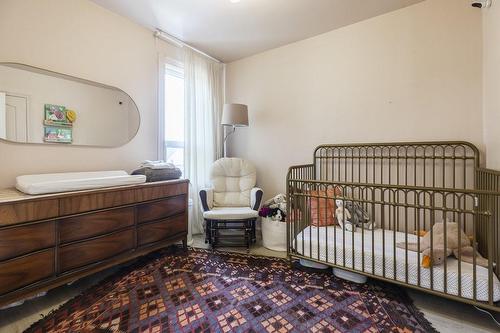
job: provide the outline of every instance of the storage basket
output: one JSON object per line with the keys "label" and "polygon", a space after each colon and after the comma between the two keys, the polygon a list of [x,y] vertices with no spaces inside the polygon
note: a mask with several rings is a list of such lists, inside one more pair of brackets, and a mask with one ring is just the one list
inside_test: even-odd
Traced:
{"label": "storage basket", "polygon": [[275,221],[268,217],[263,217],[261,225],[262,231],[263,246],[270,250],[277,251],[286,251],[286,222]]}

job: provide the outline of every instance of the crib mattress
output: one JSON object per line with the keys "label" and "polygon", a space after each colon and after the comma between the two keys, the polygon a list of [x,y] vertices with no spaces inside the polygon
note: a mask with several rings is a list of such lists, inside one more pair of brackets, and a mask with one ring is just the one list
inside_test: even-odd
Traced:
{"label": "crib mattress", "polygon": [[[310,258],[387,278],[433,290],[470,299],[473,299],[473,265],[462,261],[460,275],[458,268],[458,260],[449,256],[446,263],[446,291],[445,287],[445,272],[444,263],[431,269],[423,268],[420,264],[422,254],[409,250],[407,260],[408,266],[407,272],[405,266],[405,250],[396,248],[394,254],[394,242],[405,242],[405,233],[379,229],[374,231],[372,240],[372,234],[371,230],[365,230],[364,234],[358,229],[355,233],[343,232],[339,226],[319,227],[309,226],[295,237],[294,243],[297,253]],[[489,290],[488,285],[488,269],[476,265],[476,299],[480,301],[488,301]],[[493,302],[500,301],[500,283],[497,277],[493,274]],[[417,242],[417,235],[408,234],[408,242]],[[461,278],[461,290],[459,295],[459,274]],[[364,260],[361,252],[364,246]],[[420,282],[418,277],[420,271]]]}
{"label": "crib mattress", "polygon": [[130,175],[125,171],[119,170],[116,171],[82,172],[72,173],[60,173],[48,174],[28,175],[18,176],[16,179],[16,188],[20,191],[32,195],[65,192],[109,187],[138,184],[146,182],[146,176],[142,175]]}

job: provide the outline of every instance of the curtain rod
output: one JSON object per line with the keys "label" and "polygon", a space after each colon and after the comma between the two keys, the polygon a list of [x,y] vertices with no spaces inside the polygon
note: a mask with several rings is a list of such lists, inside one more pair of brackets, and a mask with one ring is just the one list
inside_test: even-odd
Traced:
{"label": "curtain rod", "polygon": [[154,36],[163,40],[171,43],[177,46],[178,47],[186,47],[212,60],[218,63],[222,63],[223,62],[219,60],[196,48],[188,44],[169,34],[161,30],[157,29],[154,33]]}

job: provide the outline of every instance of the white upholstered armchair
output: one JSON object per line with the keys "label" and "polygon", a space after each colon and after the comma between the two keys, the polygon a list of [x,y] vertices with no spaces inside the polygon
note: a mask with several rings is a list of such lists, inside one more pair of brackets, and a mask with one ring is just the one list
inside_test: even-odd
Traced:
{"label": "white upholstered armchair", "polygon": [[218,243],[219,239],[226,237],[235,237],[230,235],[220,235],[219,230],[223,229],[242,230],[245,241],[244,245],[248,248],[251,243],[255,242],[255,224],[263,195],[263,191],[259,188],[255,187],[256,183],[256,168],[251,162],[238,158],[223,158],[214,162],[210,172],[211,188],[201,190],[199,194],[202,205],[203,214],[206,224],[205,229],[206,233],[206,237],[205,241],[215,247]]}

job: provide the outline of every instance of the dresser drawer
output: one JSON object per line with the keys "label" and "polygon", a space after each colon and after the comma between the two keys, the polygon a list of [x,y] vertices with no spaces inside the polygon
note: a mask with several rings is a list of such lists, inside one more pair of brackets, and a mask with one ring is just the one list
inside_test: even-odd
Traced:
{"label": "dresser drawer", "polygon": [[65,243],[92,237],[112,232],[134,224],[134,207],[128,207],[130,208],[117,209],[69,218],[63,219],[58,221],[59,237],[61,243]]}
{"label": "dresser drawer", "polygon": [[49,222],[46,222],[29,225],[21,226],[0,230],[0,260],[7,259],[22,255],[39,250],[54,246],[55,244],[55,225],[53,220]]}
{"label": "dresser drawer", "polygon": [[39,281],[51,277],[54,273],[54,249],[49,249],[44,251],[34,254],[16,259],[13,259],[3,263],[0,263],[0,295]]}
{"label": "dresser drawer", "polygon": [[161,182],[156,184],[150,182],[149,186],[140,188],[136,190],[136,200],[139,202],[148,201],[181,195],[183,194],[187,194],[189,189],[189,180],[176,180],[172,181]]}
{"label": "dresser drawer", "polygon": [[131,189],[125,189],[123,190],[105,191],[79,195],[74,195],[60,199],[60,214],[61,216],[74,214],[101,209],[116,207],[135,203],[135,192]]}
{"label": "dresser drawer", "polygon": [[48,200],[44,200],[24,202],[12,203],[0,205],[0,225],[6,225],[19,223],[40,220],[49,219],[58,216],[59,211],[58,200],[56,199],[52,199]]}
{"label": "dresser drawer", "polygon": [[146,224],[140,226],[138,230],[138,240],[139,246],[147,244],[152,243],[165,239],[167,239],[178,234],[187,232],[187,216],[183,214],[155,222]]}
{"label": "dresser drawer", "polygon": [[63,272],[90,264],[96,264],[103,260],[107,259],[126,251],[134,248],[135,242],[134,229],[129,229],[109,235],[86,241],[64,246],[61,247],[59,253],[59,268],[60,272]]}
{"label": "dresser drawer", "polygon": [[138,223],[141,223],[155,220],[164,218],[184,212],[186,207],[186,198],[184,194],[179,196],[173,197],[151,203],[143,204],[138,207]]}

